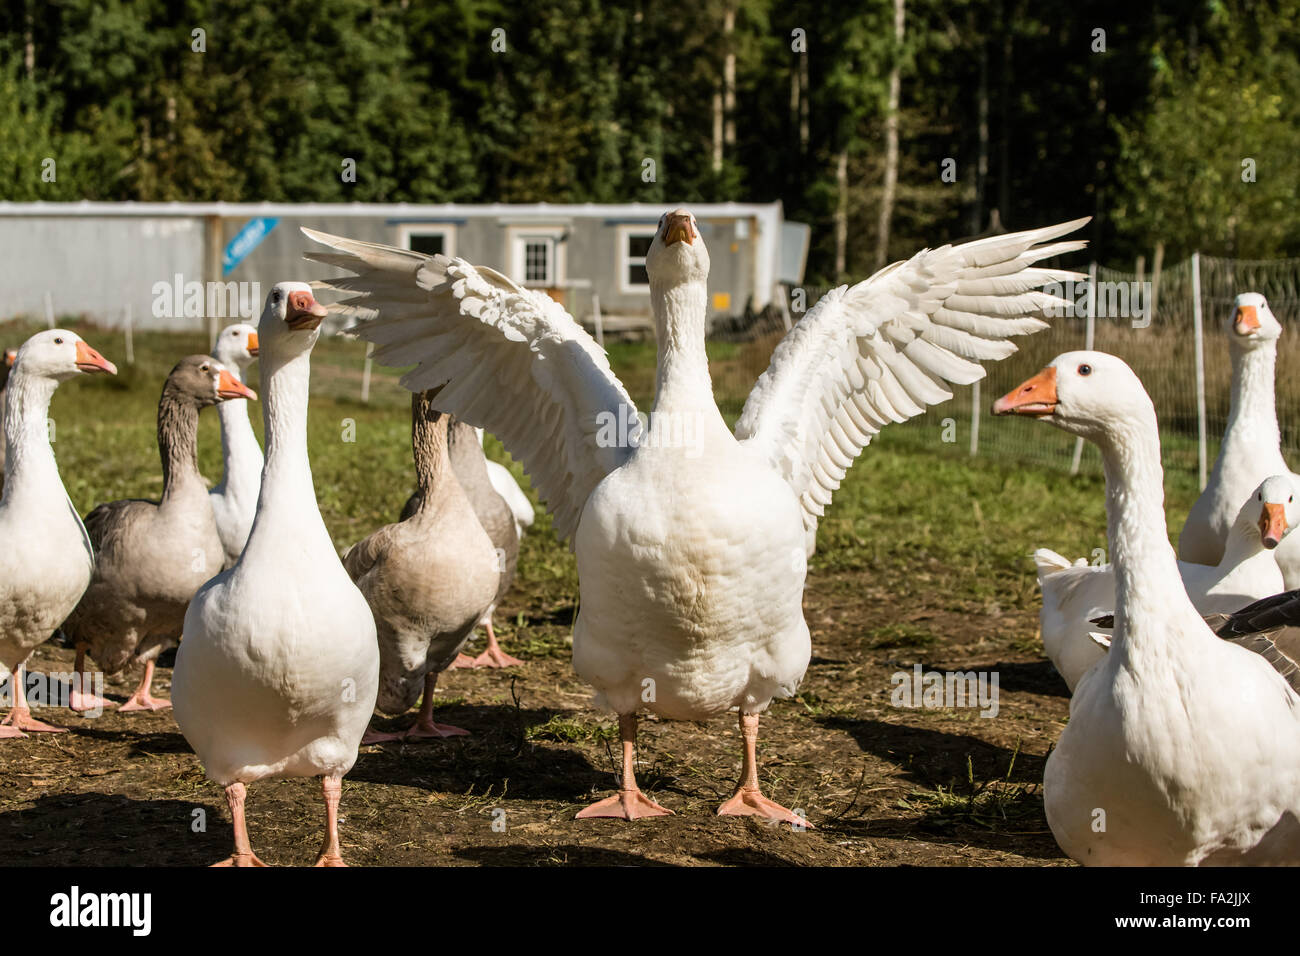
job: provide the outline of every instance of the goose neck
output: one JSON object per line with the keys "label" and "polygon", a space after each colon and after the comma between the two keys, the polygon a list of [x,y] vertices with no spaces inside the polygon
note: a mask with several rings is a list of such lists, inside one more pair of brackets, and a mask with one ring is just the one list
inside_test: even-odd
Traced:
{"label": "goose neck", "polygon": [[1250,349],[1231,349],[1232,379],[1229,415],[1225,442],[1246,442],[1250,444],[1276,447],[1280,442],[1276,411],[1275,387],[1276,345],[1271,345]]}
{"label": "goose neck", "polygon": [[189,485],[203,486],[198,469],[197,458],[197,435],[199,408],[193,403],[170,393],[165,389],[158,406],[157,425],[157,438],[163,470],[163,501],[169,500]]}
{"label": "goose neck", "polygon": [[656,411],[696,406],[704,402],[714,405],[705,344],[707,301],[707,287],[703,279],[677,284],[651,284],[651,303],[655,321],[657,345]]}
{"label": "goose neck", "polygon": [[649,431],[642,441],[653,446],[672,446],[684,442],[693,447],[708,434],[719,437],[729,432],[714,399],[705,345],[707,305],[707,284],[701,279],[678,284],[651,284],[651,299],[658,347],[656,389]]}
{"label": "goose neck", "polygon": [[413,394],[412,399],[412,444],[421,512],[432,505],[442,484],[451,478],[451,468],[448,450],[448,416],[432,407],[431,397],[424,394]]}
{"label": "goose neck", "polygon": [[1159,440],[1153,411],[1149,421],[1127,422],[1110,432],[1100,444],[1105,472],[1109,546],[1116,577],[1116,634],[1123,633],[1131,646],[1147,637],[1166,633],[1162,622],[1184,610],[1195,615],[1182,582],[1175,553],[1169,541],[1164,508],[1163,471],[1161,466]]}
{"label": "goose neck", "polygon": [[240,398],[226,401],[218,405],[223,461],[226,467],[225,474],[226,481],[237,479],[244,472],[240,466],[249,461],[260,461],[261,451],[248,414],[248,400]]}
{"label": "goose neck", "polygon": [[261,496],[258,511],[282,501],[280,506],[293,512],[297,503],[309,503],[314,508],[316,502],[309,461],[307,439],[307,418],[310,377],[310,353],[305,351],[289,358],[268,361],[265,367],[263,409],[266,449]]}
{"label": "goose neck", "polygon": [[1224,555],[1219,564],[1220,569],[1230,570],[1263,554],[1265,550],[1260,536],[1251,518],[1239,516],[1229,530],[1225,542]]}
{"label": "goose neck", "polygon": [[[30,492],[41,493],[51,480],[61,485],[49,435],[49,406],[57,383],[49,378],[24,374],[21,370],[14,370],[8,380],[3,422],[6,449],[4,498],[13,499],[25,496]],[[61,501],[65,496],[61,494],[57,497]]]}

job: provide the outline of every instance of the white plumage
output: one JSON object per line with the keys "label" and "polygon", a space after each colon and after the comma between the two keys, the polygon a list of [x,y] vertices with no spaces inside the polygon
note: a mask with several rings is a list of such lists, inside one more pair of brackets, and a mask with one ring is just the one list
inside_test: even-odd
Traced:
{"label": "white plumage", "polygon": [[[242,551],[252,525],[260,489],[263,454],[249,418],[247,399],[234,399],[217,406],[220,420],[224,471],[221,481],[209,493],[218,530],[226,557],[226,566],[233,565]],[[236,324],[221,330],[212,354],[241,382],[245,382],[248,370],[258,354],[257,330],[248,324]]]}
{"label": "white plumage", "polygon": [[[486,465],[490,482],[499,495],[505,500],[514,516],[517,534],[522,539],[524,532],[535,523],[535,511],[529,499],[508,468],[496,461],[486,458]],[[484,430],[480,427],[475,430],[481,447],[484,440]]]}
{"label": "white plumage", "polygon": [[[1282,574],[1274,557],[1278,538],[1263,539],[1266,531],[1284,541],[1300,519],[1300,503],[1296,503],[1294,486],[1289,474],[1267,477],[1241,507],[1228,536],[1228,546],[1219,564],[1212,566],[1179,561],[1177,567],[1190,600],[1202,615],[1235,612],[1256,600],[1284,591]],[[1104,657],[1106,649],[1091,636],[1097,628],[1090,620],[1100,613],[1110,613],[1115,605],[1115,574],[1112,565],[1090,566],[1084,558],[1072,564],[1054,551],[1039,548],[1034,554],[1043,601],[1040,626],[1045,651],[1072,691],[1087,670]]]}
{"label": "white plumage", "polygon": [[1031,290],[1072,274],[1029,268],[1037,259],[1080,247],[1074,242],[1038,245],[1078,228],[1082,221],[924,252],[865,281],[830,293],[787,335],[751,396],[733,436],[714,402],[704,346],[709,258],[693,217],[681,210],[664,216],[646,257],[659,351],[655,403],[644,433],[630,398],[590,336],[553,300],[470,263],[303,231],[339,252],[310,255],[357,275],[323,284],[356,294],[341,305],[359,319],[358,334],[376,343],[375,359],[390,365],[416,365],[401,380],[410,389],[443,387],[434,404],[493,432],[524,467],[576,552],[582,601],[574,633],[574,667],[621,718],[625,772],[618,795],[585,810],[580,816],[646,816],[668,812],[638,791],[631,768],[638,709],[695,721],[737,708],[746,743],[742,784],[719,812],[756,814],[791,821],[797,817],[759,793],[755,753],[757,719],[773,697],[793,694],[808,664],[811,643],[801,610],[807,536],[853,458],[885,422],[901,421],[950,396],[945,382],[972,382],[984,373],[974,359],[1001,357],[1015,350],[1007,338],[1044,327],[1035,316],[1057,300]]}
{"label": "white plumage", "polygon": [[318,865],[341,865],[336,827],[341,778],[352,766],[377,697],[379,660],[375,623],[368,604],[344,570],[318,510],[307,452],[306,427],[311,352],[324,311],[303,283],[280,283],[271,290],[258,330],[264,366],[263,406],[267,440],[267,459],[255,520],[246,546],[237,563],[202,586],[189,605],[172,680],[175,719],[212,779],[225,787],[235,825],[235,849],[228,864],[259,865],[248,840],[243,813],[246,784],[271,776],[320,776],[327,807],[327,833]]}
{"label": "white plumage", "polygon": [[24,663],[36,647],[48,640],[82,597],[90,581],[94,565],[94,552],[84,527],[63,486],[47,430],[49,403],[58,385],[84,372],[116,372],[115,368],[74,333],[59,328],[32,335],[19,350],[8,379],[3,424],[6,449],[4,490],[0,503],[0,666],[11,672],[14,706],[0,729],[0,738],[25,736],[25,731],[61,731],[32,717],[24,696]]}
{"label": "white plumage", "polygon": [[[1185,561],[1213,565],[1219,562],[1240,502],[1266,477],[1277,474],[1293,474],[1281,454],[1280,435],[1276,413],[1275,374],[1278,340],[1283,330],[1264,297],[1257,293],[1238,294],[1225,327],[1232,369],[1229,421],[1207,485],[1193,506],[1179,535],[1178,554]],[[1278,548],[1275,556],[1288,589],[1300,587],[1300,536],[1291,536]]]}
{"label": "white plumage", "polygon": [[994,404],[994,412],[1032,415],[1095,442],[1101,449],[1106,476],[1109,546],[1117,582],[1113,644],[1104,661],[1084,674],[1071,701],[1069,722],[1048,760],[1043,781],[1047,821],[1061,848],[1076,861],[1091,865],[1300,864],[1300,698],[1263,656],[1214,635],[1185,592],[1165,525],[1159,436],[1154,408],[1136,376],[1119,358],[1094,351],[1060,355],[1041,373]]}

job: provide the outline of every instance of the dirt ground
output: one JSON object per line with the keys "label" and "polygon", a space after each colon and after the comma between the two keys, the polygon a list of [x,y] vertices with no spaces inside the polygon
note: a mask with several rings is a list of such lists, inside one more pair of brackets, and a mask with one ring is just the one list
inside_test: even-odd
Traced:
{"label": "dirt ground", "polygon": [[[1045,824],[1041,796],[1042,764],[1068,713],[1067,689],[1032,644],[1036,622],[1029,611],[995,615],[913,605],[899,610],[883,589],[864,588],[861,577],[812,574],[804,603],[815,653],[798,698],[775,702],[760,728],[759,753],[765,794],[805,814],[814,827],[801,832],[747,818],[718,818],[714,812],[738,780],[741,750],[734,718],[699,724],[642,719],[638,772],[641,784],[676,815],[634,822],[573,819],[583,804],[612,792],[618,752],[614,718],[590,708],[590,689],[575,676],[568,659],[573,603],[548,605],[537,596],[514,592],[497,614],[504,646],[528,663],[509,670],[451,670],[440,679],[438,720],[468,728],[471,737],[365,747],[344,786],[342,836],[345,857],[352,865],[1013,865],[1066,863]],[[229,854],[230,823],[221,790],[207,780],[168,711],[83,718],[63,709],[44,709],[37,716],[71,730],[0,742],[0,839],[10,865],[201,865]],[[315,780],[261,782],[250,788],[248,808],[253,849],[269,864],[309,865],[320,847],[323,807]],[[890,705],[890,675],[920,662],[925,668],[997,671],[1001,707],[996,719],[981,718],[976,710],[903,709]],[[51,643],[38,650],[28,667],[37,671],[70,671],[72,651]],[[123,700],[139,676],[132,672],[108,683],[108,697]],[[170,669],[162,667],[154,685],[159,697],[169,692]],[[384,729],[408,724],[410,716],[377,722]],[[900,622],[880,636],[881,621]]]}

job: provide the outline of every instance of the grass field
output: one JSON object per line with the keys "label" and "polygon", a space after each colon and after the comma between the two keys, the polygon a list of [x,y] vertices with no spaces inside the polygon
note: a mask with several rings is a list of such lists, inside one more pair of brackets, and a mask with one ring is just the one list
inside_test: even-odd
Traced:
{"label": "grass field", "polygon": [[[761,774],[768,796],[804,811],[817,829],[801,833],[712,813],[734,786],[740,763],[740,739],[730,718],[699,724],[644,720],[639,771],[643,785],[678,815],[629,824],[571,819],[583,804],[613,788],[617,740],[613,715],[594,711],[567,658],[578,589],[572,556],[555,539],[544,513],[523,543],[517,583],[496,618],[505,648],[528,663],[511,671],[449,671],[439,683],[439,718],[472,730],[472,736],[439,742],[366,747],[344,785],[344,854],[353,864],[779,863],[1012,865],[1065,862],[1046,828],[1041,799],[1042,765],[1068,714],[1068,694],[1035,640],[1038,600],[1030,551],[1046,545],[1073,557],[1106,547],[1102,481],[1032,466],[954,455],[923,422],[890,427],[860,458],[822,524],[804,603],[815,654],[799,696],[774,703],[760,735]],[[169,713],[81,717],[55,710],[42,715],[73,730],[0,745],[0,834],[13,862],[202,864],[228,854],[229,827],[221,792],[204,777]],[[333,338],[315,349],[309,441],[320,509],[340,550],[394,518],[412,487],[408,396],[392,372],[376,368],[369,404],[358,401],[363,345]],[[159,494],[161,474],[154,438],[154,410],[162,379],[177,358],[205,347],[204,335],[136,334],[136,365],[125,367],[120,334],[85,327],[83,337],[121,367],[120,376],[81,379],[60,387],[52,406],[58,460],[69,495],[82,514],[102,500]],[[250,789],[249,816],[253,845],[267,863],[302,864],[314,859],[322,819],[317,787],[305,781],[274,781]],[[996,671],[1000,679],[1000,713],[989,720],[971,709],[903,709],[890,705],[891,673],[924,668]],[[720,407],[734,420],[760,364],[747,344],[709,346]],[[653,387],[653,345],[613,347],[615,369],[643,408]],[[200,432],[200,468],[215,483],[221,472],[217,416],[205,411]],[[1186,478],[1173,478],[1166,494],[1174,535],[1197,491]],[[67,669],[72,651],[48,644],[36,653],[32,669]],[[34,326],[0,325],[0,345],[18,344]],[[109,695],[124,698],[139,675],[131,672],[108,684]],[[162,667],[155,687],[166,694],[171,670]],[[206,814],[207,828],[195,833],[195,809]],[[349,421],[355,423],[355,441],[342,440]],[[506,460],[491,439],[488,454]]]}

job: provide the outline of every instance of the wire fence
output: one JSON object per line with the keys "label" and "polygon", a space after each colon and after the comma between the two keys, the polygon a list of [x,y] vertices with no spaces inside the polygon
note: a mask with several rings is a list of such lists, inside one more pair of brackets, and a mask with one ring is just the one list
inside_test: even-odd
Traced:
{"label": "wire fence", "polygon": [[[1003,362],[987,363],[988,376],[975,386],[954,389],[953,399],[900,426],[891,439],[930,444],[946,454],[989,456],[1088,474],[1102,472],[1098,450],[1064,433],[1018,418],[990,420],[989,404],[1063,352],[1091,348],[1119,355],[1134,368],[1152,397],[1160,421],[1165,467],[1204,483],[1204,468],[1213,463],[1228,416],[1231,374],[1226,331],[1236,294],[1261,292],[1285,328],[1300,311],[1300,259],[1256,261],[1198,256],[1144,275],[1091,265],[1088,281],[1065,285],[1059,293],[1075,305],[1049,320],[1051,328],[1016,341],[1020,351]],[[1289,330],[1278,343],[1277,406],[1285,457],[1300,462],[1300,383],[1287,373],[1300,365],[1300,335]],[[746,364],[736,378],[754,380],[766,366],[771,349],[785,331],[779,317],[765,315],[747,337],[764,347],[745,349]],[[808,309],[828,290],[802,287]]]}

